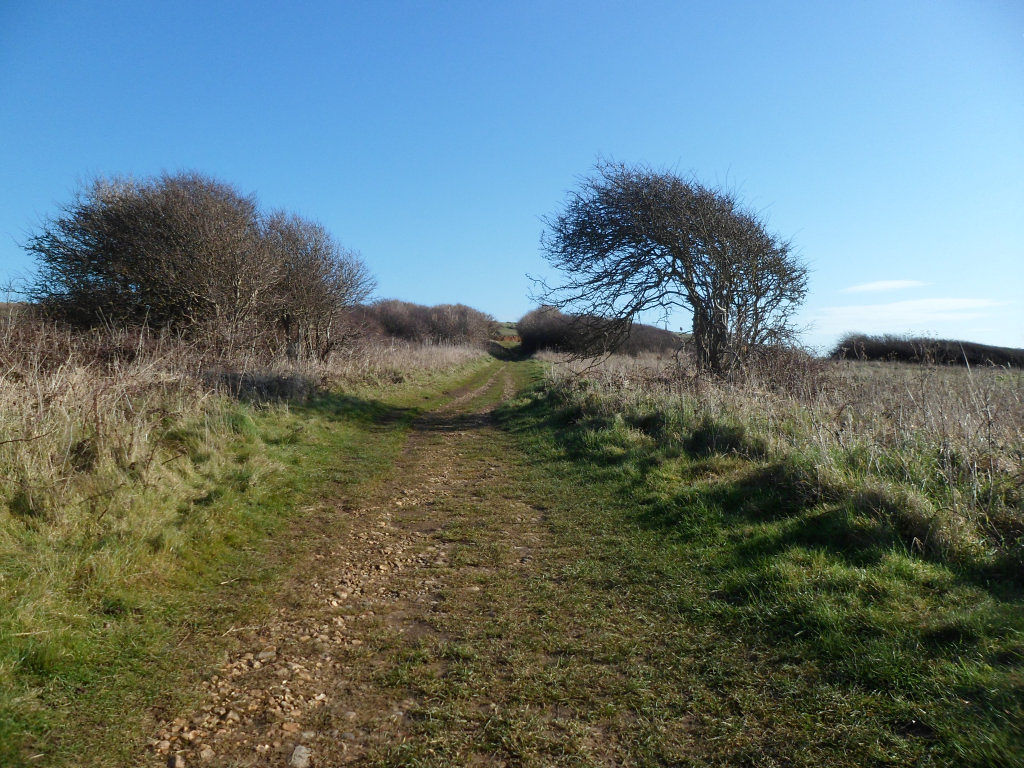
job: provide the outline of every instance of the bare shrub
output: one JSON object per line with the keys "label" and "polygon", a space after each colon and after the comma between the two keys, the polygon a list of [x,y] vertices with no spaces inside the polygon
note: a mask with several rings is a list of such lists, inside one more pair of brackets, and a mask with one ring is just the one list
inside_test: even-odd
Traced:
{"label": "bare shrub", "polygon": [[264,301],[276,279],[271,256],[262,243],[256,201],[228,185],[198,174],[180,174],[147,181],[98,179],[90,184],[28,241],[27,250],[37,258],[40,270],[33,297],[48,314],[82,326],[148,323],[162,328],[214,322],[223,326],[229,335],[259,318]]}
{"label": "bare shrub", "polygon": [[294,357],[303,353],[326,358],[343,338],[345,311],[366,299],[374,284],[359,256],[341,248],[321,225],[283,212],[264,217],[254,197],[199,173],[181,173],[144,180],[99,179],[88,185],[30,238],[25,248],[37,259],[38,273],[31,298],[47,316],[81,327],[134,325],[173,330],[231,348],[285,346]]}
{"label": "bare shrub", "polygon": [[524,352],[531,353],[543,349],[579,354],[616,351],[624,354],[637,355],[646,352],[671,354],[680,350],[684,342],[684,337],[654,326],[633,323],[622,332],[615,323],[597,317],[575,316],[564,314],[555,307],[545,306],[529,312],[518,321],[517,325]]}
{"label": "bare shrub", "polygon": [[342,248],[321,224],[279,211],[268,218],[263,226],[264,238],[278,268],[278,280],[274,287],[272,310],[291,357],[307,354],[326,361],[337,346],[356,330],[348,321],[347,313],[369,296],[375,284],[365,265],[357,255]]}
{"label": "bare shrub", "polygon": [[363,309],[363,315],[371,328],[377,328],[384,335],[406,340],[439,344],[484,344],[490,337],[496,321],[489,315],[462,304],[426,306],[393,299],[379,301]]}
{"label": "bare shrub", "polygon": [[930,364],[1008,366],[1024,369],[1024,349],[1002,347],[962,341],[893,335],[882,335],[848,334],[837,343],[830,356],[835,359],[894,361]]}

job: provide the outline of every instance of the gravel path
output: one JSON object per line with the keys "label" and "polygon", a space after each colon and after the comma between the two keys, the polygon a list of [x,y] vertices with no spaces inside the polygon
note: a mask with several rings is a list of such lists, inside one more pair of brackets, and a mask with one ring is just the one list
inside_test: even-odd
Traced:
{"label": "gravel path", "polygon": [[490,454],[473,452],[473,443],[489,439],[490,411],[516,391],[506,364],[479,387],[463,393],[417,421],[389,480],[357,509],[338,508],[337,524],[322,530],[309,555],[283,589],[264,624],[239,630],[239,650],[205,684],[205,701],[198,710],[163,724],[150,741],[147,762],[154,765],[189,766],[319,766],[357,763],[383,741],[401,738],[401,722],[416,701],[398,699],[374,683],[375,676],[388,662],[388,638],[414,638],[432,633],[447,589],[473,590],[449,561],[450,542],[445,534],[446,519],[438,504],[449,497],[475,498],[475,487],[503,471]]}

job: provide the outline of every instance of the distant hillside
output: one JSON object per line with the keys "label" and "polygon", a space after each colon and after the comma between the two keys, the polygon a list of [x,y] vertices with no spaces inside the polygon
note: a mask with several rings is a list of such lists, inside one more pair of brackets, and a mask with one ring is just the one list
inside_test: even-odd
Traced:
{"label": "distant hillside", "polygon": [[892,361],[957,365],[984,365],[1024,367],[1024,349],[994,346],[965,341],[886,335],[849,334],[840,340],[829,356],[835,359],[846,359]]}
{"label": "distant hillside", "polygon": [[497,322],[493,327],[492,332],[494,338],[503,339],[508,339],[519,336],[519,332],[516,323],[511,321]]}

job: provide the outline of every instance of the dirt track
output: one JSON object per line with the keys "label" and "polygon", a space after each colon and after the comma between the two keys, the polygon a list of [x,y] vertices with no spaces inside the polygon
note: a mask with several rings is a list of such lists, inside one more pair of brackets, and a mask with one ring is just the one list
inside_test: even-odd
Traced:
{"label": "dirt track", "polygon": [[[506,470],[491,451],[479,452],[479,443],[494,439],[490,413],[497,403],[514,395],[515,386],[507,364],[498,367],[484,385],[458,394],[445,405],[416,421],[394,470],[373,496],[351,509],[339,504],[334,524],[323,525],[306,561],[300,564],[263,624],[239,630],[240,648],[206,684],[205,702],[198,711],[162,725],[151,740],[148,760],[153,764],[228,766],[332,765],[358,763],[376,749],[403,739],[403,724],[416,699],[396,698],[392,686],[378,686],[379,676],[393,661],[396,646],[429,638],[444,642],[441,626],[452,593],[474,593],[473,569],[451,563],[452,536],[448,506],[480,506],[480,487]],[[485,512],[502,515],[516,531],[507,559],[514,564],[530,563],[529,545],[540,537],[539,516],[519,513],[515,504]]]}

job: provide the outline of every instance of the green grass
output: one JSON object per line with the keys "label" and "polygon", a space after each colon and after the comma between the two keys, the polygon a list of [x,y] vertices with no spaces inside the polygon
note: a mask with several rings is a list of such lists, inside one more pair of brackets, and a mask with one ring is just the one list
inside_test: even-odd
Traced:
{"label": "green grass", "polygon": [[536,670],[543,698],[636,727],[631,754],[637,764],[827,764],[1024,765],[1024,603],[1019,585],[1001,575],[941,562],[906,547],[900,533],[859,497],[821,498],[794,481],[789,466],[732,451],[743,433],[722,429],[713,441],[702,424],[677,441],[658,441],[620,415],[603,415],[540,390],[504,411],[503,424],[529,459],[517,488],[543,508],[564,555],[550,566],[562,571],[526,593],[536,615],[505,630],[562,654],[548,685]]}
{"label": "green grass", "polygon": [[[407,574],[415,590],[432,574],[443,584],[427,616],[430,631],[399,635],[382,619],[346,662],[354,691],[372,690],[382,702],[414,701],[403,718],[382,727],[364,763],[395,766],[458,765],[490,760],[525,766],[580,765],[705,766],[1024,765],[1024,608],[1020,583],[1001,569],[974,566],[911,543],[892,509],[893,489],[849,488],[826,493],[809,482],[808,456],[781,459],[739,421],[673,421],[671,436],[660,412],[616,412],[591,391],[574,400],[544,388],[541,365],[508,354],[507,369],[526,394],[500,408],[495,426],[449,414],[421,441],[457,456],[458,478],[429,500],[451,567]],[[174,425],[163,438],[189,457],[192,494],[157,540],[96,539],[86,555],[66,545],[84,571],[61,592],[9,601],[0,626],[0,765],[130,765],[147,730],[146,711],[160,717],[194,704],[198,670],[211,668],[231,642],[231,629],[255,621],[309,537],[331,521],[340,503],[366,496],[388,475],[415,417],[445,400],[456,383],[473,390],[488,381],[500,362],[482,360],[456,374],[435,374],[384,392],[369,388],[321,398],[302,407],[255,409],[238,405],[223,418],[225,439],[214,452],[196,425]],[[22,523],[26,540],[45,547],[44,523],[29,514]],[[498,402],[505,388],[499,376],[466,409]],[[163,570],[131,577],[146,544]],[[29,585],[31,573],[16,561],[4,562],[6,581]]]}
{"label": "green grass", "polygon": [[170,418],[159,439],[174,471],[154,486],[137,485],[127,509],[98,507],[91,524],[59,529],[44,517],[10,517],[3,526],[0,626],[0,765],[121,765],[132,762],[152,724],[146,718],[180,710],[197,694],[196,670],[208,668],[228,647],[233,629],[258,618],[273,590],[317,529],[342,500],[357,497],[389,471],[414,416],[446,399],[447,391],[465,381],[484,380],[494,366],[483,357],[457,370],[422,373],[407,383],[385,389],[365,387],[320,397],[302,405],[257,407],[222,400],[210,403],[204,421],[184,422]]}

